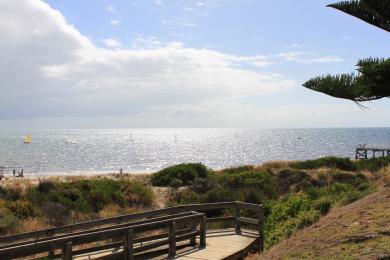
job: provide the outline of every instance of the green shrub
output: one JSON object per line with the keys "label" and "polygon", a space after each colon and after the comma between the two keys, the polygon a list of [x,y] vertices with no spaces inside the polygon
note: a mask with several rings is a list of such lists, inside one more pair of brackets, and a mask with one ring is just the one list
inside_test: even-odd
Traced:
{"label": "green shrub", "polygon": [[277,174],[278,180],[278,190],[280,194],[284,194],[288,192],[293,188],[297,191],[311,187],[313,181],[311,177],[306,173],[300,170],[291,169],[287,168],[287,169],[282,170]]}
{"label": "green shrub", "polygon": [[51,190],[55,188],[54,182],[45,180],[40,182],[39,183],[37,188],[39,192],[46,193],[50,192]]}
{"label": "green shrub", "polygon": [[183,185],[190,185],[197,178],[208,178],[208,171],[207,167],[200,163],[189,163],[187,164],[182,164],[171,166],[160,171],[152,175],[151,181],[154,186],[169,186],[174,179],[178,179],[182,181]]}
{"label": "green shrub", "polygon": [[337,171],[333,171],[335,172],[331,172],[332,183],[336,182],[348,184],[349,184],[355,187],[356,187],[363,183],[368,183],[367,180],[367,179],[364,175],[359,173],[359,174],[343,172]]}
{"label": "green shrub", "polygon": [[350,158],[327,157],[322,157],[324,158],[319,158],[314,160],[310,160],[297,162],[291,166],[298,169],[316,169],[324,167],[340,169],[340,170],[351,171],[355,171],[357,168],[354,162],[349,159]]}
{"label": "green shrub", "polygon": [[48,202],[56,203],[62,205],[68,210],[73,210],[87,213],[98,212],[106,206],[110,204],[118,205],[122,207],[126,205],[138,205],[149,206],[153,200],[153,193],[151,189],[141,182],[131,181],[121,181],[103,178],[103,179],[80,180],[69,182],[59,182],[52,185],[47,184],[31,188],[27,193],[27,197],[33,204],[42,206]]}
{"label": "green shrub", "polygon": [[243,172],[250,171],[254,170],[254,166],[250,165],[245,165],[241,166],[228,168],[222,170],[221,173],[226,174],[235,174]]}
{"label": "green shrub", "polygon": [[184,189],[175,193],[171,199],[171,204],[175,205],[179,204],[190,204],[199,203],[200,201],[200,196],[195,192],[189,189]]}
{"label": "green shrub", "polygon": [[23,219],[35,216],[36,214],[35,208],[33,206],[29,201],[21,200],[17,200],[19,201],[12,201],[7,203],[6,207],[17,217]]}
{"label": "green shrub", "polygon": [[381,157],[379,158],[373,158],[366,160],[359,160],[355,162],[356,167],[360,170],[368,170],[372,172],[374,172],[378,171],[383,168],[389,165],[390,165],[390,157]]}
{"label": "green shrub", "polygon": [[328,198],[325,197],[320,199],[316,201],[315,201],[313,206],[315,210],[319,211],[321,215],[326,215],[329,211],[332,205],[332,201]]}
{"label": "green shrub", "polygon": [[41,213],[46,219],[49,223],[55,226],[59,226],[67,224],[68,217],[70,213],[70,210],[65,206],[59,203],[48,201],[43,204],[41,208]]}
{"label": "green shrub", "polygon": [[0,234],[3,235],[14,232],[17,226],[19,221],[17,217],[13,215],[11,211],[5,208],[0,208]]}
{"label": "green shrub", "polygon": [[154,199],[154,195],[152,189],[148,186],[141,182],[137,181],[126,181],[126,182],[121,183],[123,195],[124,194],[127,205],[131,206],[135,205],[142,206],[150,206],[153,202]]}
{"label": "green shrub", "polygon": [[15,201],[20,199],[22,196],[22,189],[20,187],[16,186],[14,187],[10,187],[6,189],[6,193],[4,197],[7,200],[11,200]]}
{"label": "green shrub", "polygon": [[212,185],[210,179],[204,178],[198,178],[200,177],[196,178],[195,179],[192,184],[190,188],[195,192],[199,193],[203,193],[206,192],[212,188]]}

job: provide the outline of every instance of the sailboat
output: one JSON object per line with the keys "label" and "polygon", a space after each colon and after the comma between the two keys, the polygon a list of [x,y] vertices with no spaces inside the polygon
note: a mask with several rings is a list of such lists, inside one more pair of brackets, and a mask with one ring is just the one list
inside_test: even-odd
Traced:
{"label": "sailboat", "polygon": [[26,144],[30,144],[31,142],[31,138],[30,134],[27,134],[25,138],[24,144],[25,143]]}

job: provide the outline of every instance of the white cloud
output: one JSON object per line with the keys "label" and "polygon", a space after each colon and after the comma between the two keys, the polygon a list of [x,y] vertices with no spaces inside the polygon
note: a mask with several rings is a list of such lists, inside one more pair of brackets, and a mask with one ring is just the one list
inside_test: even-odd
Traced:
{"label": "white cloud", "polygon": [[146,49],[155,49],[163,47],[163,43],[157,38],[152,36],[146,37],[145,37],[140,36],[133,39],[131,44],[134,50],[135,49],[143,50]]}
{"label": "white cloud", "polygon": [[119,21],[114,19],[110,20],[110,23],[113,25],[118,25],[119,23]]}
{"label": "white cloud", "polygon": [[116,12],[117,11],[115,7],[111,5],[108,5],[106,8],[107,11],[112,12]]}
{"label": "white cloud", "polygon": [[286,53],[281,53],[276,56],[280,58],[283,60],[293,62],[308,63],[327,63],[342,62],[343,60],[342,58],[335,56],[322,56],[314,55],[313,53],[303,52],[284,52]]}
{"label": "white cloud", "polygon": [[[0,1],[0,8],[3,12],[0,25],[0,79],[4,82],[0,86],[0,119],[11,118],[33,118],[66,116],[73,117],[117,117],[140,118],[144,121],[164,118],[169,111],[182,110],[183,115],[188,114],[188,121],[194,110],[201,112],[206,119],[210,110],[223,108],[223,103],[238,107],[244,98],[282,91],[296,85],[294,81],[272,74],[262,73],[249,69],[245,65],[261,64],[267,61],[266,56],[244,56],[230,55],[207,49],[199,49],[189,48],[178,42],[160,45],[157,39],[142,39],[156,46],[149,49],[117,49],[121,44],[118,39],[108,38],[103,41],[109,48],[99,48],[77,30],[67,23],[61,14],[42,1],[22,0],[18,1]],[[208,110],[202,109],[207,104]]]}
{"label": "white cloud", "polygon": [[154,0],[153,3],[157,5],[164,5],[165,3],[161,0]]}
{"label": "white cloud", "polygon": [[121,46],[122,44],[119,40],[112,38],[106,38],[108,39],[103,39],[103,43],[108,47],[112,47],[112,48]]}

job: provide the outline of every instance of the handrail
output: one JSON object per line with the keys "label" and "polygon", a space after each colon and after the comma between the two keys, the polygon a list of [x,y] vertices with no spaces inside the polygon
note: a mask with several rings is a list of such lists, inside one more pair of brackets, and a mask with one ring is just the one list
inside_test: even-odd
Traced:
{"label": "handrail", "polygon": [[[67,259],[65,255],[82,252],[95,252],[100,248],[113,248],[124,247],[123,254],[129,257],[135,254],[158,247],[162,245],[169,245],[169,254],[175,255],[176,242],[185,238],[190,238],[190,244],[194,245],[196,242],[195,236],[200,235],[200,246],[205,246],[206,232],[206,223],[234,221],[236,234],[241,234],[241,223],[251,226],[255,226],[258,233],[257,244],[257,250],[262,251],[264,247],[264,218],[262,205],[239,202],[230,202],[184,205],[132,214],[80,223],[38,231],[19,234],[11,236],[0,237],[0,242],[12,243],[13,244],[0,245],[0,260],[4,257],[22,257],[40,253],[49,252],[49,257],[54,258],[54,250],[62,249],[62,259]],[[72,250],[73,245],[74,246],[115,238],[122,237],[122,241],[81,250]],[[204,213],[197,213],[215,209],[234,209],[235,215],[212,218],[206,218]],[[161,229],[162,228],[169,228],[169,232],[149,238],[135,238],[134,233],[141,233],[151,230]],[[254,212],[256,218],[241,217],[241,210]],[[148,246],[135,247],[133,246],[141,241],[152,241]],[[176,230],[178,224],[189,225],[188,227],[180,230]],[[196,232],[196,226],[200,223],[200,230]]]}
{"label": "handrail", "polygon": [[138,219],[154,217],[171,214],[175,214],[184,212],[214,209],[218,209],[235,208],[235,202],[223,202],[221,203],[195,204],[178,206],[155,210],[132,214],[123,215],[115,217],[106,218],[84,222],[68,225],[41,230],[31,232],[27,232],[14,235],[4,236],[0,236],[0,243],[13,243],[17,240],[37,239],[42,236],[47,237],[51,237],[61,233],[73,233],[74,231],[86,229],[109,224],[118,224],[119,222],[132,221]]}
{"label": "handrail", "polygon": [[[65,250],[67,244],[71,242],[71,246],[85,244],[112,238],[121,237],[130,230],[133,232],[144,232],[150,230],[171,226],[175,223],[175,224],[195,221],[200,223],[204,222],[205,215],[202,213],[196,213],[191,215],[168,219],[169,220],[161,220],[137,225],[130,227],[114,228],[109,230],[99,231],[94,231],[89,233],[59,238],[55,238],[45,241],[37,242],[1,249],[0,250],[0,259],[19,257],[23,257],[36,254],[47,252],[51,250],[61,249],[66,252],[70,250]],[[200,234],[207,232],[201,226]],[[201,240],[201,244],[206,242]]]}

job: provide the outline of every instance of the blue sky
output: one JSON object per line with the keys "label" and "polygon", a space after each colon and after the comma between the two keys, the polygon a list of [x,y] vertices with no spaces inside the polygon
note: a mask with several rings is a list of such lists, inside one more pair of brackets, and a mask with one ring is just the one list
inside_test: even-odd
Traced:
{"label": "blue sky", "polygon": [[[17,5],[1,0],[0,4],[7,13],[0,28],[0,44],[2,57],[12,53],[7,64],[16,64],[13,71],[1,71],[3,97],[0,101],[2,127],[17,127],[46,128],[50,127],[71,128],[183,127],[258,127],[262,128],[390,126],[387,115],[390,110],[390,102],[386,100],[365,104],[371,108],[364,112],[351,102],[337,99],[304,89],[301,84],[313,76],[330,73],[351,72],[359,57],[387,57],[390,44],[389,34],[352,17],[325,6],[333,1],[243,0],[170,0],[98,0],[49,0],[42,2],[38,0],[20,0]],[[31,23],[19,22],[16,18],[30,16]],[[21,66],[24,60],[29,61]]]}

